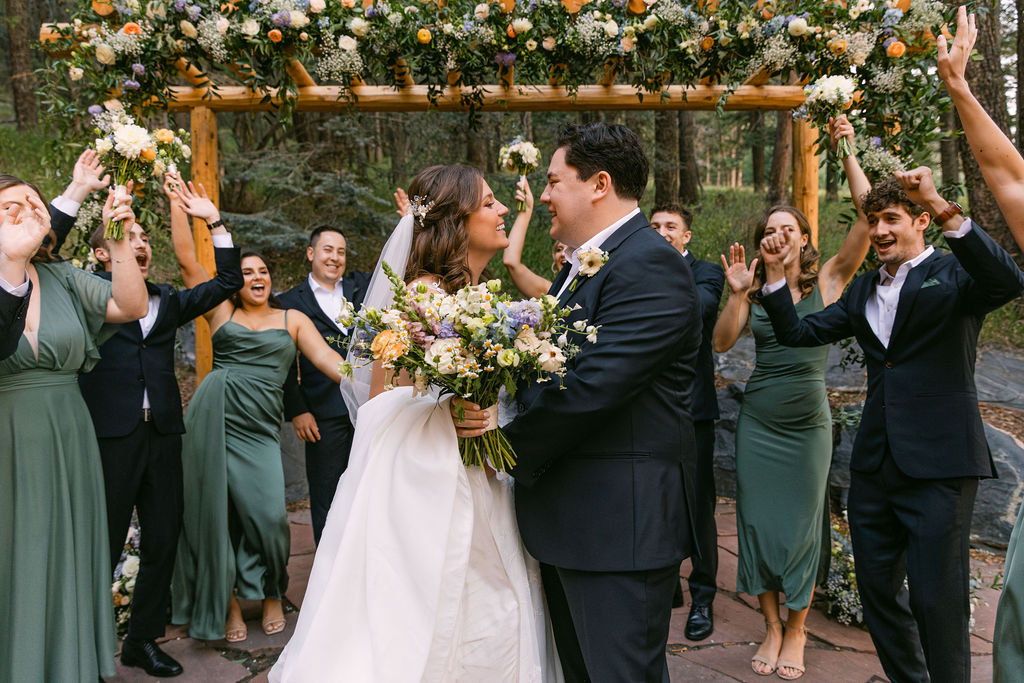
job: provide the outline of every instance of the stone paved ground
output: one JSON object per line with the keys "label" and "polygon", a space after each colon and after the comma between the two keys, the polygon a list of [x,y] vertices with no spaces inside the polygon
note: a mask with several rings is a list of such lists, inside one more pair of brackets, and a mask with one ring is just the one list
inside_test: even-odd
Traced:
{"label": "stone paved ground", "polygon": [[[748,664],[763,633],[762,619],[756,608],[756,599],[735,592],[737,542],[734,504],[720,501],[717,512],[720,551],[719,594],[715,602],[715,631],[710,639],[694,644],[683,636],[687,607],[674,610],[669,640],[669,667],[672,681],[756,681],[779,680],[755,675]],[[295,628],[296,610],[288,611],[288,628],[281,634],[268,637],[261,632],[259,603],[242,603],[250,634],[244,643],[229,644],[224,641],[199,641],[188,638],[183,628],[169,627],[163,648],[181,662],[186,672],[174,680],[180,683],[229,683],[249,681],[260,683],[267,680],[267,672]],[[866,631],[840,625],[828,619],[819,609],[814,609],[807,620],[810,637],[805,655],[808,670],[802,681],[861,683],[886,680]],[[292,552],[288,567],[291,579],[287,599],[296,609],[300,609],[313,557],[314,548],[308,510],[290,513]],[[982,588],[975,611],[976,627],[971,637],[974,681],[991,681],[991,640],[999,591],[991,588]],[[1002,571],[1002,562],[986,562],[976,557],[972,562],[972,572],[980,573],[985,586],[991,585],[993,576]],[[119,667],[117,676],[106,680],[111,683],[126,683],[151,680],[138,669]],[[688,562],[681,571],[684,576],[689,572]]]}

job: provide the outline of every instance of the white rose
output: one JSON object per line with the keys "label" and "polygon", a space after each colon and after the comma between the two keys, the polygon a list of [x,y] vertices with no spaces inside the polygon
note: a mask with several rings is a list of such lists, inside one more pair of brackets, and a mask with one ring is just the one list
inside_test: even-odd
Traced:
{"label": "white rose", "polygon": [[616,37],[618,35],[619,27],[617,23],[613,20],[608,20],[604,25],[604,29],[607,37],[612,38]]}
{"label": "white rose", "polygon": [[72,81],[77,81],[82,79],[84,75],[83,69],[76,67],[69,67],[68,72],[70,77]]}
{"label": "white rose", "polygon": [[247,36],[254,36],[258,34],[260,30],[258,22],[253,19],[248,19],[241,25],[241,32]]}
{"label": "white rose", "polygon": [[148,132],[145,128],[133,124],[129,124],[121,127],[114,132],[114,146],[118,153],[129,158],[137,158],[143,150],[150,148],[153,144]]}
{"label": "white rose", "polygon": [[392,25],[396,26],[401,23],[403,17],[400,13],[394,12],[396,13],[391,13],[386,16],[387,21]]}
{"label": "white rose", "polygon": [[523,18],[513,20],[512,25],[513,29],[517,35],[518,34],[526,33],[533,28],[533,24],[529,19]]}
{"label": "white rose", "polygon": [[474,9],[474,16],[478,19],[483,20],[488,18],[490,14],[489,4],[485,3],[481,3],[476,5]]}
{"label": "white rose", "polygon": [[183,158],[187,160],[191,158],[192,152],[190,146],[186,144],[180,144],[180,150]]}
{"label": "white rose", "polygon": [[326,5],[325,0],[310,0],[309,7],[309,11],[312,13],[320,13],[325,9]]}
{"label": "white rose", "polygon": [[415,14],[419,12],[419,8],[414,6],[406,6],[405,9],[405,13],[408,14]]}
{"label": "white rose", "polygon": [[227,31],[229,27],[230,22],[227,18],[221,17],[216,24],[216,28],[219,34],[224,35]]}
{"label": "white rose", "polygon": [[115,53],[112,47],[106,44],[101,44],[96,47],[96,53],[95,53],[97,61],[105,65],[111,65],[115,63],[116,59]]}
{"label": "white rose", "polygon": [[360,17],[355,17],[349,22],[349,27],[355,36],[360,37],[365,37],[369,31],[370,25],[368,21]]}
{"label": "white rose", "polygon": [[307,15],[300,11],[289,11],[290,21],[290,26],[293,28],[300,28],[308,25],[310,21]]}
{"label": "white rose", "polygon": [[651,13],[644,21],[642,25],[645,31],[650,31],[654,29],[657,24],[659,20],[658,16]]}
{"label": "white rose", "polygon": [[796,37],[802,36],[808,32],[809,28],[806,20],[800,17],[796,17],[788,24],[788,31],[791,36]]}
{"label": "white rose", "polygon": [[98,154],[102,156],[109,152],[113,147],[113,143],[107,138],[99,138],[94,141],[94,146]]}
{"label": "white rose", "polygon": [[548,36],[543,39],[542,46],[545,50],[550,51],[554,50],[556,46],[556,38],[552,36]]}
{"label": "white rose", "polygon": [[351,36],[344,35],[339,38],[338,43],[338,47],[343,50],[348,51],[355,51],[357,47],[357,41]]}
{"label": "white rose", "polygon": [[122,575],[126,577],[134,577],[137,575],[140,563],[138,556],[133,555],[129,555],[124,561],[122,565]]}
{"label": "white rose", "polygon": [[198,32],[194,24],[187,20],[181,20],[179,24],[180,30],[187,38],[194,39],[198,37]]}

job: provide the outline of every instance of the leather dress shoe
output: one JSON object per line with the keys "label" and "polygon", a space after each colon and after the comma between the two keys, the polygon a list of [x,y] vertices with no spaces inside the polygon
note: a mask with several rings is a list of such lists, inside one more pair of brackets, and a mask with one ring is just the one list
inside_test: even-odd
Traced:
{"label": "leather dress shoe", "polygon": [[180,664],[174,659],[162,651],[154,641],[134,641],[126,639],[123,643],[120,658],[122,665],[142,668],[148,675],[156,677],[173,677],[181,674],[183,670]]}
{"label": "leather dress shoe", "polygon": [[713,612],[711,604],[702,605],[694,604],[691,607],[685,628],[685,634],[686,638],[692,641],[700,641],[710,636],[713,631]]}
{"label": "leather dress shoe", "polygon": [[672,607],[673,609],[682,607],[685,603],[684,596],[681,586],[681,582],[677,582],[675,587],[675,591],[673,596]]}

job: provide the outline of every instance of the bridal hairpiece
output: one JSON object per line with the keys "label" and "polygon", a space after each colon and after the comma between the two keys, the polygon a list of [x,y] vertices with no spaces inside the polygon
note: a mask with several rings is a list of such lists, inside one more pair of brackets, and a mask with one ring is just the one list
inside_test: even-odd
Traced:
{"label": "bridal hairpiece", "polygon": [[429,197],[428,195],[421,196],[416,194],[410,203],[410,209],[412,214],[419,222],[422,227],[425,217],[433,207],[435,203],[433,200],[428,201]]}

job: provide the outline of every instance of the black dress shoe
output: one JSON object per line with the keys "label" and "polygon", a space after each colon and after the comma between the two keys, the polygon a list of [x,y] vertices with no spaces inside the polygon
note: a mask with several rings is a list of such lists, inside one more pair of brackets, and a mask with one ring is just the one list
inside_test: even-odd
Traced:
{"label": "black dress shoe", "polygon": [[672,607],[673,609],[682,607],[685,604],[684,597],[680,582],[677,582],[676,585],[672,603]]}
{"label": "black dress shoe", "polygon": [[713,612],[711,604],[703,605],[693,604],[690,610],[685,629],[685,634],[686,638],[692,641],[700,641],[710,636],[713,631]]}
{"label": "black dress shoe", "polygon": [[148,674],[155,677],[173,677],[181,674],[183,670],[180,664],[174,659],[162,651],[154,641],[134,641],[126,639],[123,643],[120,658],[122,665],[142,668]]}

